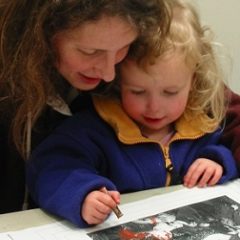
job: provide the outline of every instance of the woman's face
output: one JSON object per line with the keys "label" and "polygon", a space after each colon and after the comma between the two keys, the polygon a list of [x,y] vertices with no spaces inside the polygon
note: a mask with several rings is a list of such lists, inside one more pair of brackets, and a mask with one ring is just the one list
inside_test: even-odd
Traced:
{"label": "woman's face", "polygon": [[115,64],[119,63],[126,55],[130,45],[137,37],[137,31],[128,23],[117,17],[104,17],[95,22],[88,22],[75,29],[64,31],[56,34],[52,40],[53,46],[57,54],[57,59],[56,66],[60,74],[75,88],[81,90],[89,90],[93,89],[102,81],[109,82],[113,80],[115,76]]}

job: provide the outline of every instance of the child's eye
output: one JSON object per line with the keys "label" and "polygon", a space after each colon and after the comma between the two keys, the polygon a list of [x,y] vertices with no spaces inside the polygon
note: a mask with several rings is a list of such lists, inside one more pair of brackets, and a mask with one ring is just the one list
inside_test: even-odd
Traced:
{"label": "child's eye", "polygon": [[131,93],[135,95],[140,95],[144,93],[146,91],[142,90],[131,90]]}
{"label": "child's eye", "polygon": [[164,94],[170,96],[177,95],[178,93],[178,91],[164,91]]}

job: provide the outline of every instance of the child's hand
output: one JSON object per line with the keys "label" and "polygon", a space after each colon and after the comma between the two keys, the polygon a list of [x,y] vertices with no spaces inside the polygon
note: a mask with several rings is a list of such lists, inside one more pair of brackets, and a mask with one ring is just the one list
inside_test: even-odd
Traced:
{"label": "child's hand", "polygon": [[116,205],[120,203],[120,193],[116,191],[109,191],[108,194],[105,193],[100,190],[98,191],[93,191],[88,194],[85,199],[82,206],[82,212],[81,210],[82,218],[89,224],[99,224],[103,222],[108,216],[111,213],[112,209],[116,207]]}
{"label": "child's hand", "polygon": [[214,185],[218,182],[221,177],[223,173],[223,167],[217,163],[211,160],[203,158],[198,158],[200,159],[195,160],[190,167],[184,177],[184,186],[185,186],[190,188],[195,186],[196,185],[199,187],[204,187],[208,185],[210,186]]}

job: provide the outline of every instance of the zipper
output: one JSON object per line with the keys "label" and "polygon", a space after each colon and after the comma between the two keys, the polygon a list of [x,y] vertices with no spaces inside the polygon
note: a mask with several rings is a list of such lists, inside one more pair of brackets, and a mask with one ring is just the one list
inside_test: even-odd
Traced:
{"label": "zipper", "polygon": [[160,145],[162,149],[164,157],[165,163],[166,175],[166,179],[165,186],[169,186],[171,181],[171,173],[173,169],[172,161],[171,160],[169,154],[169,145],[165,147],[161,145]]}
{"label": "zipper", "polygon": [[186,138],[176,137],[174,136],[169,142],[167,146],[163,146],[162,144],[159,144],[162,150],[165,162],[166,175],[166,179],[165,186],[170,186],[172,178],[173,178],[172,176],[174,168],[170,156],[169,151],[170,153],[170,146],[172,142],[177,141],[191,139],[191,140],[195,140],[201,137],[206,134],[202,134],[190,138]]}

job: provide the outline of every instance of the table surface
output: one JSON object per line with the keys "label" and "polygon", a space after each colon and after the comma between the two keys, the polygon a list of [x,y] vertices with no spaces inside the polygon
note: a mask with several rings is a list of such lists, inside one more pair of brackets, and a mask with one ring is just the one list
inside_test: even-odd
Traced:
{"label": "table surface", "polygon": [[[32,227],[43,225],[56,222],[56,221],[61,220],[55,216],[51,215],[40,209],[31,209],[33,210],[29,210],[16,212],[5,214],[1,214],[0,217],[0,232],[19,230],[27,228]],[[144,199],[149,197],[174,191],[175,191],[180,189],[184,187],[182,185],[178,185],[176,186],[166,187],[148,190],[136,192],[134,193],[122,194],[121,197],[121,204],[128,203],[135,201]]]}

